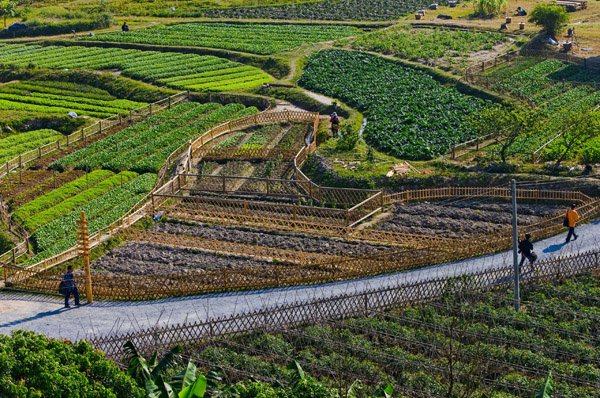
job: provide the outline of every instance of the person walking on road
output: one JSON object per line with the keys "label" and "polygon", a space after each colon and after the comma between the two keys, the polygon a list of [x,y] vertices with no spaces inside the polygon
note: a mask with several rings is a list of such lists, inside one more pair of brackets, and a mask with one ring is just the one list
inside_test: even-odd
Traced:
{"label": "person walking on road", "polygon": [[575,232],[575,225],[579,217],[577,211],[575,210],[576,204],[572,204],[570,208],[567,211],[565,215],[565,226],[569,226],[569,231],[566,239],[566,243],[570,242],[571,237],[574,237],[574,240],[577,240],[578,236]]}
{"label": "person walking on road", "polygon": [[533,251],[533,245],[530,240],[531,236],[530,234],[526,234],[524,240],[520,240],[518,247],[518,252],[521,253],[521,260],[519,266],[519,271],[524,263],[527,258],[533,270],[533,264],[537,259],[537,255]]}
{"label": "person walking on road", "polygon": [[71,308],[69,304],[69,299],[71,294],[73,294],[75,301],[75,306],[80,306],[79,296],[77,287],[75,283],[73,272],[73,267],[68,265],[67,271],[64,276],[63,280],[65,287],[65,308]]}

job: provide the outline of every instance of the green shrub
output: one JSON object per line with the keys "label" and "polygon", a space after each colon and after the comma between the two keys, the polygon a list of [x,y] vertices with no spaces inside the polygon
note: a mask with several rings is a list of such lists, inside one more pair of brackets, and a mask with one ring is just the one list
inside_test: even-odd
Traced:
{"label": "green shrub", "polygon": [[141,398],[145,396],[143,390],[139,388],[132,378],[120,370],[114,363],[104,359],[104,354],[94,348],[84,340],[77,343],[66,342],[47,338],[46,336],[27,331],[13,331],[11,336],[0,335],[0,396],[13,398],[56,397],[72,397]]}
{"label": "green shrub", "polygon": [[563,7],[555,5],[545,4],[537,4],[530,14],[529,22],[533,22],[537,25],[542,26],[547,34],[552,37],[564,29],[564,25],[569,21],[569,16]]}

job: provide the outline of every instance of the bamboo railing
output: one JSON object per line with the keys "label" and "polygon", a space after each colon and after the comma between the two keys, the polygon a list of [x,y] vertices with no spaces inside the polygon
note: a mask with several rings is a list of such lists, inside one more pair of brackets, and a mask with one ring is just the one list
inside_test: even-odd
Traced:
{"label": "bamboo railing", "polygon": [[[512,196],[510,188],[506,187],[442,187],[440,188],[435,188],[415,190],[409,190],[387,195],[384,196],[384,204],[404,203],[414,201],[427,201],[463,197],[486,197],[510,200]],[[530,189],[522,189],[518,188],[516,192],[517,199],[524,200],[542,200],[583,203],[592,200],[592,198],[578,191],[565,191]]]}
{"label": "bamboo railing", "polygon": [[[353,293],[342,294],[332,297],[271,307],[220,318],[212,318],[179,324],[171,324],[105,336],[89,336],[88,341],[103,352],[109,357],[118,361],[124,358],[123,344],[131,340],[142,352],[165,351],[176,345],[205,342],[220,336],[240,334],[259,329],[274,330],[356,316],[433,301],[452,291],[475,292],[506,288],[512,283],[513,266],[503,266],[471,274],[466,278],[437,277],[414,283],[400,283],[394,286]],[[538,283],[566,278],[582,273],[597,270],[600,265],[598,252],[588,252],[572,256],[557,257],[536,263],[536,272],[530,276],[530,283]]]}

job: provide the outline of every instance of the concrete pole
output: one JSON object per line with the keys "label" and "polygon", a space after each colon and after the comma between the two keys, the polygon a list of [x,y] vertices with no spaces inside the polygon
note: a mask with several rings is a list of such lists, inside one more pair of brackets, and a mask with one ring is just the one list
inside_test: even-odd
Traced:
{"label": "concrete pole", "polygon": [[514,276],[514,301],[515,311],[519,312],[520,308],[519,278],[518,250],[518,242],[517,219],[517,212],[516,189],[516,181],[511,179],[512,203],[512,216],[513,238],[513,254]]}

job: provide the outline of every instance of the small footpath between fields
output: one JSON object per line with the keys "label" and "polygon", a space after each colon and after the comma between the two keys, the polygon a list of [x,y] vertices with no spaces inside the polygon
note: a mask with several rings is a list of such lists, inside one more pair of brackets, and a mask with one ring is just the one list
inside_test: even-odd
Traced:
{"label": "small footpath between fields", "polygon": [[[501,267],[512,263],[512,251],[499,253],[466,260],[438,265],[401,273],[396,273],[328,284],[216,294],[142,302],[115,302],[103,301],[71,309],[63,309],[63,298],[56,296],[46,296],[8,292],[0,292],[0,333],[9,334],[11,330],[20,329],[30,330],[56,338],[60,337],[77,340],[87,337],[108,335],[117,332],[121,333],[148,328],[157,325],[176,324],[232,315],[295,302],[301,302],[343,294],[393,286],[403,283],[412,283],[433,278],[449,277]],[[586,252],[600,249],[600,220],[576,228],[580,239],[564,245],[565,233],[534,243],[534,249],[540,259]],[[84,288],[80,286],[80,294],[84,297]]]}

